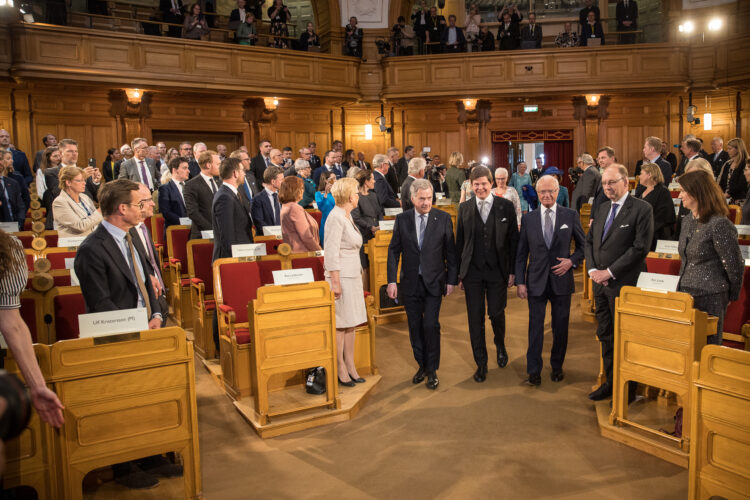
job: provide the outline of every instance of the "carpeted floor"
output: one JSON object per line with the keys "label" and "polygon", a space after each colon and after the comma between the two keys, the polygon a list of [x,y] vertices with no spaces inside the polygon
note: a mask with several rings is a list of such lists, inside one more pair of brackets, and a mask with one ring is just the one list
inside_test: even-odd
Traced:
{"label": "carpeted floor", "polygon": [[[410,384],[416,365],[412,356],[405,322],[378,327],[377,360],[382,380],[354,420],[269,439],[260,440],[198,362],[196,367],[203,490],[207,499],[284,498],[411,498],[620,498],[679,499],[687,497],[688,471],[600,436],[593,404],[586,398],[598,369],[598,345],[594,339],[594,325],[580,320],[580,293],[574,296],[564,382],[550,382],[548,365],[551,333],[546,334],[541,387],[524,386],[528,316],[526,303],[516,298],[514,288],[507,307],[507,346],[511,360],[504,370],[491,363],[488,378],[482,385],[473,381],[474,364],[469,343],[463,292],[458,292],[444,301],[441,318],[443,334],[439,389],[435,392]],[[496,356],[489,332],[490,360]]]}

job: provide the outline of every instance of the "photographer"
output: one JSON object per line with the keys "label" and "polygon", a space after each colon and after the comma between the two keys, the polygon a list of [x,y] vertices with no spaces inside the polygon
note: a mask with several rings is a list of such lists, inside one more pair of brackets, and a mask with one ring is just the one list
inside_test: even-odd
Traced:
{"label": "photographer", "polygon": [[510,4],[505,6],[498,14],[497,18],[500,23],[498,30],[497,38],[499,42],[499,50],[513,50],[518,48],[520,41],[520,21],[524,18],[515,4]]}
{"label": "photographer", "polygon": [[20,295],[27,282],[28,272],[21,242],[14,237],[0,230],[0,332],[5,340],[29,388],[32,404],[43,421],[58,428],[63,424],[63,406],[54,392],[48,389],[34,354],[30,332],[20,315]]}
{"label": "photographer", "polygon": [[405,19],[403,16],[399,16],[397,25],[396,23],[391,30],[392,37],[393,54],[398,56],[413,55],[413,50],[417,34],[416,36],[414,29],[410,25],[406,25]]}
{"label": "photographer", "polygon": [[442,165],[438,166],[434,166],[430,173],[429,179],[433,186],[434,193],[442,193],[444,198],[448,198],[449,196],[448,187],[445,178],[446,170],[445,166]]}
{"label": "photographer", "polygon": [[362,54],[362,45],[363,33],[362,29],[357,27],[357,17],[352,16],[349,23],[345,28],[346,35],[345,42],[346,50],[348,55],[361,58]]}

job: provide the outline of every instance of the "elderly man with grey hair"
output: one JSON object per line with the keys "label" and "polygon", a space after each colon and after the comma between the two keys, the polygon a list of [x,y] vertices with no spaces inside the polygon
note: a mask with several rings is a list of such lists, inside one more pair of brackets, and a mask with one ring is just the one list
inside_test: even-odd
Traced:
{"label": "elderly man with grey hair", "polygon": [[[458,283],[458,265],[451,218],[447,213],[432,207],[433,188],[430,182],[424,179],[414,179],[408,192],[402,191],[402,197],[410,196],[413,208],[405,211],[397,216],[388,250],[387,271],[388,282],[387,293],[392,300],[401,297],[406,311],[411,344],[418,369],[411,380],[415,385],[427,378],[426,388],[435,390],[439,383],[437,375],[440,357],[440,333],[439,314],[443,295],[449,295]],[[397,282],[399,260],[401,263],[400,278]]]}
{"label": "elderly man with grey hair", "polygon": [[601,174],[597,168],[593,167],[595,162],[590,154],[585,153],[581,155],[582,167],[584,171],[574,189],[571,201],[571,208],[580,212],[581,205],[588,202],[589,199],[595,197],[597,189],[601,181]]}
{"label": "elderly man with grey hair", "polygon": [[417,156],[410,159],[408,163],[407,170],[408,175],[402,184],[400,190],[402,207],[404,211],[414,207],[411,201],[411,195],[410,188],[415,180],[423,178],[426,165],[426,160],[421,157]]}
{"label": "elderly man with grey hair", "polygon": [[375,190],[378,200],[383,208],[396,208],[401,207],[401,203],[387,180],[387,176],[390,168],[390,164],[386,155],[380,154],[376,154],[373,158],[372,164],[375,181]]}

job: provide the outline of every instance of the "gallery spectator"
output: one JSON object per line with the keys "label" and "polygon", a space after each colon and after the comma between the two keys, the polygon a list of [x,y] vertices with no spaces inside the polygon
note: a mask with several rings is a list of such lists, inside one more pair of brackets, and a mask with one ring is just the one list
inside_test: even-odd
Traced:
{"label": "gallery spectator", "polygon": [[497,17],[500,24],[498,29],[497,38],[499,42],[499,50],[513,50],[518,48],[520,39],[520,31],[519,24],[522,19],[522,16],[515,5],[512,9],[506,6],[502,10]]}
{"label": "gallery spectator", "polygon": [[471,4],[467,16],[466,20],[465,35],[467,43],[467,51],[472,52],[479,51],[478,37],[481,23],[481,17],[479,14],[477,4]]}
{"label": "gallery spectator", "polygon": [[185,17],[182,32],[182,38],[197,40],[209,34],[210,30],[205,17],[201,10],[201,6],[197,3],[194,3],[190,8],[189,12]]}
{"label": "gallery spectator", "polygon": [[428,20],[427,42],[431,44],[430,47],[429,53],[440,53],[440,46],[438,45],[442,39],[443,32],[447,24],[444,16],[438,14],[437,9],[435,6],[430,8]]}
{"label": "gallery spectator", "polygon": [[[616,8],[617,32],[629,31],[633,31],[637,30],[638,7],[636,0],[620,0],[617,4]],[[630,44],[635,43],[635,34],[620,34],[620,40],[622,44]]]}
{"label": "gallery spectator", "polygon": [[421,41],[422,47],[427,40],[427,35],[429,19],[429,9],[427,9],[425,0],[421,0],[415,11],[411,16],[412,24],[413,22],[413,29],[417,38]]}
{"label": "gallery spectator", "polygon": [[287,23],[291,21],[291,14],[288,8],[283,4],[283,0],[274,0],[272,6],[268,8],[267,12],[268,16],[271,21],[270,34],[276,36],[269,45],[278,48],[288,48],[288,41],[280,37],[288,37],[289,33]]}
{"label": "gallery spectator", "polygon": [[532,12],[528,14],[529,24],[525,26],[521,31],[521,49],[537,48],[541,48],[542,38],[543,40],[542,27],[536,24],[536,14]]}
{"label": "gallery spectator", "polygon": [[442,52],[445,53],[465,52],[466,40],[462,30],[456,26],[456,15],[451,14],[448,19],[448,26],[444,29],[441,40]]}
{"label": "gallery spectator", "polygon": [[559,33],[556,37],[555,42],[555,47],[575,47],[579,45],[578,33],[572,31],[572,26],[570,22],[566,22],[564,26],[564,31]]}
{"label": "gallery spectator", "polygon": [[253,46],[257,43],[258,36],[257,35],[257,30],[254,13],[248,12],[245,17],[244,21],[239,24],[236,30],[236,37],[240,45]]}
{"label": "gallery spectator", "polygon": [[593,11],[589,11],[587,21],[583,26],[581,34],[580,44],[581,46],[598,45],[604,45],[605,42],[603,30],[600,22],[596,20],[595,14]]}
{"label": "gallery spectator", "polygon": [[362,57],[362,47],[363,33],[362,29],[357,26],[357,18],[353,16],[350,19],[349,23],[345,28],[345,45],[347,54],[354,57]]}
{"label": "gallery spectator", "polygon": [[319,38],[317,34],[314,30],[314,26],[312,22],[308,22],[306,26],[306,30],[301,34],[299,43],[300,45],[300,50],[305,51],[311,51],[320,52],[320,42]]}

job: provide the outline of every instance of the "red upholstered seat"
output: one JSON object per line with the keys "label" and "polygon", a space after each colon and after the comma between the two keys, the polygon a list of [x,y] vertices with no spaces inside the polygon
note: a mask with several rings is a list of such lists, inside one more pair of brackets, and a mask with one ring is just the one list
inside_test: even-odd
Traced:
{"label": "red upholstered seat", "polygon": [[32,242],[34,238],[33,234],[16,234],[15,236],[20,240],[24,249],[31,249],[31,242]]}
{"label": "red upholstered seat", "polygon": [[58,287],[63,286],[71,286],[71,277],[69,273],[63,274],[53,274],[53,278],[54,286]]}
{"label": "red upholstered seat", "polygon": [[318,227],[320,227],[322,218],[322,214],[319,210],[315,210],[315,211],[308,212],[316,221],[318,225]]}
{"label": "red upholstered seat", "polygon": [[194,277],[203,281],[205,293],[209,295],[213,293],[213,273],[212,266],[213,246],[213,241],[209,242],[191,244],[193,260]]}
{"label": "red upholstered seat", "polygon": [[23,230],[26,231],[31,231],[33,222],[33,220],[29,218],[26,218],[24,222]]}
{"label": "red upholstered seat", "polygon": [[324,261],[322,256],[318,257],[307,257],[293,258],[291,261],[291,265],[293,269],[298,269],[311,268],[312,270],[315,281],[325,281],[324,270]]}
{"label": "red upholstered seat", "polygon": [[44,238],[47,243],[47,248],[57,247],[58,243],[58,235],[57,231],[50,231],[48,235],[46,231],[43,235]]}
{"label": "red upholstered seat", "polygon": [[670,259],[650,258],[646,257],[647,271],[650,273],[654,273],[672,275],[679,275],[679,273],[681,262],[679,259]]}
{"label": "red upholstered seat", "polygon": [[151,226],[150,228],[153,241],[157,245],[161,245],[165,244],[165,223],[163,215],[160,214],[156,214],[151,217]]}
{"label": "red upholstered seat", "polygon": [[736,206],[731,205],[727,208],[729,209],[728,219],[733,223],[737,220],[738,212]]}
{"label": "red upholstered seat", "polygon": [[245,328],[239,328],[235,330],[235,337],[237,344],[250,344],[250,336],[249,329]]}
{"label": "red upholstered seat", "polygon": [[180,281],[181,286],[185,287],[190,285],[190,279],[188,278],[182,278]]}
{"label": "red upholstered seat", "polygon": [[266,255],[276,255],[278,252],[278,246],[283,243],[283,240],[264,240],[257,243],[262,243],[266,245]]}
{"label": "red upholstered seat", "polygon": [[206,310],[215,310],[216,306],[216,304],[215,300],[205,300],[204,304]]}
{"label": "red upholstered seat", "polygon": [[37,334],[38,325],[37,324],[37,313],[36,308],[42,306],[33,299],[25,297],[21,297],[20,301],[21,303],[20,313],[22,318],[28,327],[32,338],[32,342],[35,343],[38,341]]}
{"label": "red upholstered seat", "polygon": [[[187,263],[187,250],[186,248],[190,233],[190,228],[182,228],[172,226],[167,232],[167,236],[172,241],[168,243],[168,247],[171,246],[170,262],[176,259],[183,263]],[[182,272],[187,275],[187,270],[186,266],[182,268]]]}
{"label": "red upholstered seat", "polygon": [[[741,335],[743,325],[749,322],[750,318],[750,267],[746,266],[744,272],[742,288],[740,296],[736,301],[730,302],[726,312],[723,328],[724,332]],[[737,342],[728,341],[724,341],[723,345],[730,347],[737,347],[744,350],[744,345]]]}
{"label": "red upholstered seat", "polygon": [[75,250],[71,251],[53,252],[44,253],[44,257],[50,261],[52,270],[59,270],[66,269],[65,263],[65,259],[75,258],[76,254]]}
{"label": "red upholstered seat", "polygon": [[[257,288],[262,286],[260,262],[236,262],[224,264],[219,267],[219,272],[223,303],[220,307],[220,311],[227,312],[234,309],[236,323],[242,323],[247,322],[247,304],[256,298]],[[276,269],[280,269],[280,261],[271,261],[277,264]]]}
{"label": "red upholstered seat", "polygon": [[55,330],[56,340],[77,339],[79,336],[79,327],[78,316],[85,313],[85,302],[82,293],[56,295],[53,300],[53,312],[55,320]]}
{"label": "red upholstered seat", "polygon": [[750,239],[743,238],[739,237],[738,240],[739,245],[750,245]]}
{"label": "red upholstered seat", "polygon": [[679,196],[680,191],[670,191],[670,194],[672,198],[678,198]]}
{"label": "red upholstered seat", "polygon": [[[261,285],[273,284],[274,282],[272,271],[281,270],[281,261],[277,260],[262,261],[257,261],[259,269]],[[281,240],[278,241],[281,243]]]}
{"label": "red upholstered seat", "polygon": [[30,272],[34,270],[34,256],[30,254],[25,254],[26,259],[27,267]]}

